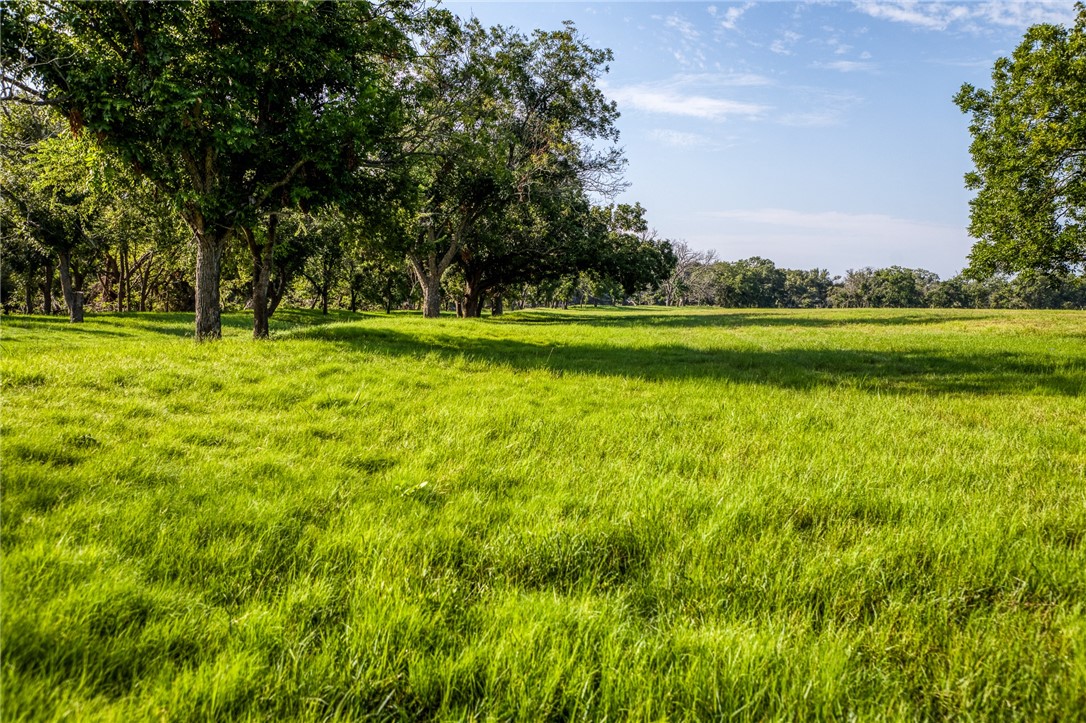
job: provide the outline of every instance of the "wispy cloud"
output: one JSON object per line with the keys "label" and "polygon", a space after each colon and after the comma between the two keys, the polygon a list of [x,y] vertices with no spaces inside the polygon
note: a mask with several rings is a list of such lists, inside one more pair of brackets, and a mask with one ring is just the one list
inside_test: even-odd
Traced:
{"label": "wispy cloud", "polygon": [[666,17],[664,21],[665,26],[678,31],[684,39],[691,41],[697,40],[700,36],[693,23],[687,20],[676,13]]}
{"label": "wispy cloud", "polygon": [[746,73],[685,73],[657,82],[617,86],[603,85],[604,92],[618,103],[621,110],[631,109],[654,114],[693,118],[716,122],[736,120],[772,123],[792,127],[825,127],[841,124],[851,109],[864,101],[861,97],[849,91],[809,86],[787,86],[765,76]]}
{"label": "wispy cloud", "polygon": [[773,52],[780,55],[792,55],[791,47],[804,36],[793,31],[785,31],[780,37],[776,39],[770,44],[769,49]]}
{"label": "wispy cloud", "polygon": [[694,73],[678,74],[672,79],[672,83],[677,86],[688,87],[757,87],[775,85],[775,80],[761,74],[749,73],[723,72],[721,73]]}
{"label": "wispy cloud", "polygon": [[626,105],[645,112],[690,117],[720,121],[736,116],[751,118],[762,116],[769,110],[768,106],[760,104],[682,92],[679,88],[667,85],[651,84],[641,84],[606,89],[607,94],[621,105]]}
{"label": "wispy cloud", "polygon": [[1073,20],[1074,10],[1070,3],[1056,3],[1045,0],[995,0],[971,3],[933,2],[917,0],[854,0],[854,7],[859,11],[873,18],[906,24],[917,28],[935,31],[954,29],[976,32],[986,26],[1023,27],[1044,22],[1065,23]]}
{"label": "wispy cloud", "polygon": [[726,139],[695,133],[666,129],[653,129],[648,133],[654,140],[663,145],[673,148],[706,151],[714,151],[721,150],[730,146],[733,139]]}
{"label": "wispy cloud", "polygon": [[[755,5],[752,1],[741,5],[730,5],[719,18],[720,26],[725,29],[730,30],[736,30],[738,22],[745,12]],[[717,16],[716,9],[717,8],[713,7],[712,15]]]}
{"label": "wispy cloud", "polygon": [[783,126],[805,128],[828,127],[842,124],[850,110],[863,102],[862,97],[847,91],[832,91],[820,88],[794,88],[792,92],[788,107],[774,118],[775,122]]}
{"label": "wispy cloud", "polygon": [[875,63],[860,61],[839,60],[828,62],[816,62],[812,64],[812,67],[831,70],[844,73],[863,72],[875,72],[878,67]]}

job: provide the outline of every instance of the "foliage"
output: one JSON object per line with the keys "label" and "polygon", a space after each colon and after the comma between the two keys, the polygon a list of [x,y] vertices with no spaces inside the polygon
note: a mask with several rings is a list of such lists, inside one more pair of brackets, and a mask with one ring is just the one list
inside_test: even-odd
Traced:
{"label": "foliage", "polygon": [[978,192],[971,202],[970,232],[978,240],[969,258],[976,273],[1028,271],[1069,271],[1086,269],[1086,231],[1083,227],[1086,211],[1086,7],[1079,3],[1077,19],[1071,29],[1045,23],[1031,27],[1010,58],[1000,58],[994,66],[990,91],[964,84],[954,100],[962,111],[971,115],[972,153],[975,170],[966,175],[966,186]]}
{"label": "foliage", "polygon": [[[502,27],[486,28],[474,20],[461,23],[451,19],[425,38],[421,59],[406,70],[405,94],[411,113],[411,195],[404,199],[407,257],[424,293],[424,314],[438,314],[440,282],[452,264],[460,262],[467,278],[466,297],[473,316],[484,288],[539,280],[542,273],[559,274],[563,269],[542,269],[547,261],[569,262],[552,248],[577,237],[568,233],[567,214],[580,212],[586,191],[611,191],[623,162],[620,151],[611,145],[617,139],[615,103],[608,101],[596,84],[611,57],[609,51],[591,48],[570,23],[555,31],[535,31],[529,36]],[[545,236],[547,226],[562,226],[562,232]]]}
{"label": "foliage", "polygon": [[262,213],[321,193],[334,169],[359,165],[371,146],[367,141],[383,128],[392,96],[379,90],[389,65],[382,59],[403,47],[404,33],[383,14],[405,8],[399,1],[378,7],[366,2],[248,2],[244,3],[30,2],[5,5],[0,45],[7,76],[24,89],[41,88],[42,101],[62,110],[76,133],[84,130],[154,183],[169,197],[194,232],[197,243],[197,338],[218,337],[220,259],[234,229],[253,225]]}
{"label": "foliage", "polygon": [[926,306],[925,300],[928,288],[938,280],[937,275],[922,269],[909,269],[898,266],[879,269],[867,268],[856,270],[849,270],[842,282],[832,293],[832,302],[835,306],[848,307],[867,307],[916,308]]}
{"label": "foliage", "polygon": [[187,236],[151,184],[131,173],[84,136],[73,136],[51,108],[20,103],[4,104],[5,123],[2,130],[4,162],[0,177],[5,219],[5,252],[21,273],[30,275],[23,283],[29,287],[36,284],[31,278],[44,268],[46,297],[50,296],[54,268],[59,270],[62,290],[72,321],[78,321],[74,294],[85,295],[87,304],[98,309],[110,305],[118,310],[150,310],[160,294],[159,282],[181,266]]}

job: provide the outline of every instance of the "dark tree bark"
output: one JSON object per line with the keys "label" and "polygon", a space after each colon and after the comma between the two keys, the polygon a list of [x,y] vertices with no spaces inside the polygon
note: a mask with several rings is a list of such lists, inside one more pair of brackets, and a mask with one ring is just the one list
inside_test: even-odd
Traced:
{"label": "dark tree bark", "polygon": [[31,267],[26,273],[24,287],[24,309],[26,314],[30,315],[34,313],[34,306],[35,290],[34,277],[37,271],[37,267]]}
{"label": "dark tree bark", "polygon": [[486,288],[477,275],[469,277],[466,281],[465,293],[461,303],[461,307],[463,311],[462,316],[469,318],[477,318],[481,316],[481,312],[484,304]]}
{"label": "dark tree bark", "polygon": [[84,321],[82,292],[77,290],[73,283],[71,271],[71,252],[69,248],[59,252],[59,272],[62,292],[69,314],[70,323],[80,323]]}
{"label": "dark tree bark", "polygon": [[283,299],[287,285],[286,277],[279,275],[274,283],[270,284],[271,289],[269,296],[269,309],[268,314],[269,318],[273,315]]}
{"label": "dark tree bark", "polygon": [[496,294],[492,299],[491,304],[491,316],[499,316],[503,315],[504,309],[503,299],[500,294]]}
{"label": "dark tree bark", "polygon": [[253,339],[268,339],[270,318],[274,310],[269,303],[269,291],[271,275],[274,264],[274,253],[278,221],[278,214],[271,214],[268,221],[267,234],[262,244],[258,243],[253,229],[247,227],[241,229],[251,253],[253,261],[253,276],[252,303],[254,318]]}
{"label": "dark tree bark", "polygon": [[[439,318],[441,309],[441,295],[440,291],[441,281],[446,271],[452,263],[458,251],[458,244],[455,240],[450,242],[449,246],[443,255],[439,258],[436,252],[431,252],[425,255],[414,253],[408,254],[408,260],[423,292],[423,318]],[[432,229],[427,229],[428,244],[432,249],[436,244],[436,232]]]}
{"label": "dark tree bark", "polygon": [[195,214],[189,220],[189,225],[194,231],[197,243],[195,305],[195,337],[197,341],[221,339],[221,315],[219,282],[221,275],[221,262],[226,243],[232,234],[232,228],[227,227],[209,228],[201,215]]}
{"label": "dark tree bark", "polygon": [[[417,277],[423,293],[422,309],[424,318],[439,318],[441,309],[441,273],[437,272],[437,263],[429,263],[424,266],[411,257],[411,266]],[[436,262],[435,255],[431,255],[429,261]]]}
{"label": "dark tree bark", "polygon": [[116,312],[124,312],[124,303],[126,295],[125,290],[125,282],[127,274],[127,253],[123,247],[118,250],[118,268],[117,287]]}
{"label": "dark tree bark", "polygon": [[44,266],[45,274],[45,278],[41,288],[43,293],[43,313],[51,316],[53,312],[52,289],[55,272],[55,268],[51,258],[46,261]]}

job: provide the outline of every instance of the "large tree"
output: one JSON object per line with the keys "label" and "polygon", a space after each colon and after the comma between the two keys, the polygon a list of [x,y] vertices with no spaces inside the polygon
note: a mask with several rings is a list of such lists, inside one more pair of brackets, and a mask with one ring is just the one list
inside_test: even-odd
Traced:
{"label": "large tree", "polygon": [[497,237],[485,228],[509,227],[509,207],[532,202],[541,194],[570,195],[580,191],[612,191],[623,162],[620,151],[611,144],[617,139],[615,105],[606,99],[596,84],[611,57],[609,51],[591,48],[570,24],[555,32],[536,31],[529,37],[504,28],[486,29],[475,20],[464,24],[450,23],[427,40],[421,61],[408,73],[414,127],[418,130],[410,149],[415,159],[405,234],[407,257],[424,293],[424,316],[439,314],[441,278],[454,263],[485,254],[484,248],[471,248]]}
{"label": "large tree", "polygon": [[[299,179],[330,167],[329,152],[338,154],[347,168],[368,151],[357,139],[370,130],[365,114],[383,105],[378,79],[386,72],[379,59],[402,40],[402,33],[384,14],[406,5],[398,0],[378,6],[368,2],[187,2],[183,3],[30,1],[5,5],[0,32],[5,85],[61,109],[76,133],[85,130],[151,180],[175,203],[196,241],[196,338],[205,339],[221,336],[219,290],[221,261],[226,244],[238,229],[251,229],[262,219],[312,193]],[[251,244],[260,277],[274,249],[274,226]],[[361,107],[361,113],[346,113],[349,102]]]}
{"label": "large tree", "polygon": [[459,306],[462,316],[479,317],[486,299],[491,296],[493,313],[501,314],[501,298],[505,290],[523,284],[538,285],[600,264],[606,245],[606,229],[593,212],[589,199],[574,187],[562,189],[543,189],[532,198],[509,205],[499,212],[486,215],[465,239],[457,259],[464,281],[464,293]]}
{"label": "large tree", "polygon": [[990,91],[964,84],[954,100],[963,112],[971,114],[972,154],[975,170],[966,175],[966,186],[978,192],[971,202],[970,233],[978,240],[970,255],[972,269],[981,273],[1035,270],[1054,272],[1086,268],[1086,231],[1083,227],[1086,211],[1086,7],[1079,3],[1077,20],[1071,28],[1048,24],[1032,26],[1010,58],[999,58],[994,67]]}

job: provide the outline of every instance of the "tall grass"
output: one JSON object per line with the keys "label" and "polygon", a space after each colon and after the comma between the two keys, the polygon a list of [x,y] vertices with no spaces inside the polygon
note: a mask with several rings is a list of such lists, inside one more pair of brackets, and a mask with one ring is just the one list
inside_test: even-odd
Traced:
{"label": "tall grass", "polygon": [[188,337],[191,315],[100,315],[80,327],[41,318],[5,318],[1,340],[3,413],[0,594],[3,720],[456,719],[570,720],[932,718],[1086,720],[1086,316],[1072,312],[859,311],[755,312],[628,310],[513,313],[502,319],[430,321],[408,316],[283,314],[270,342],[248,341],[245,316],[226,317],[222,343],[196,345]]}

